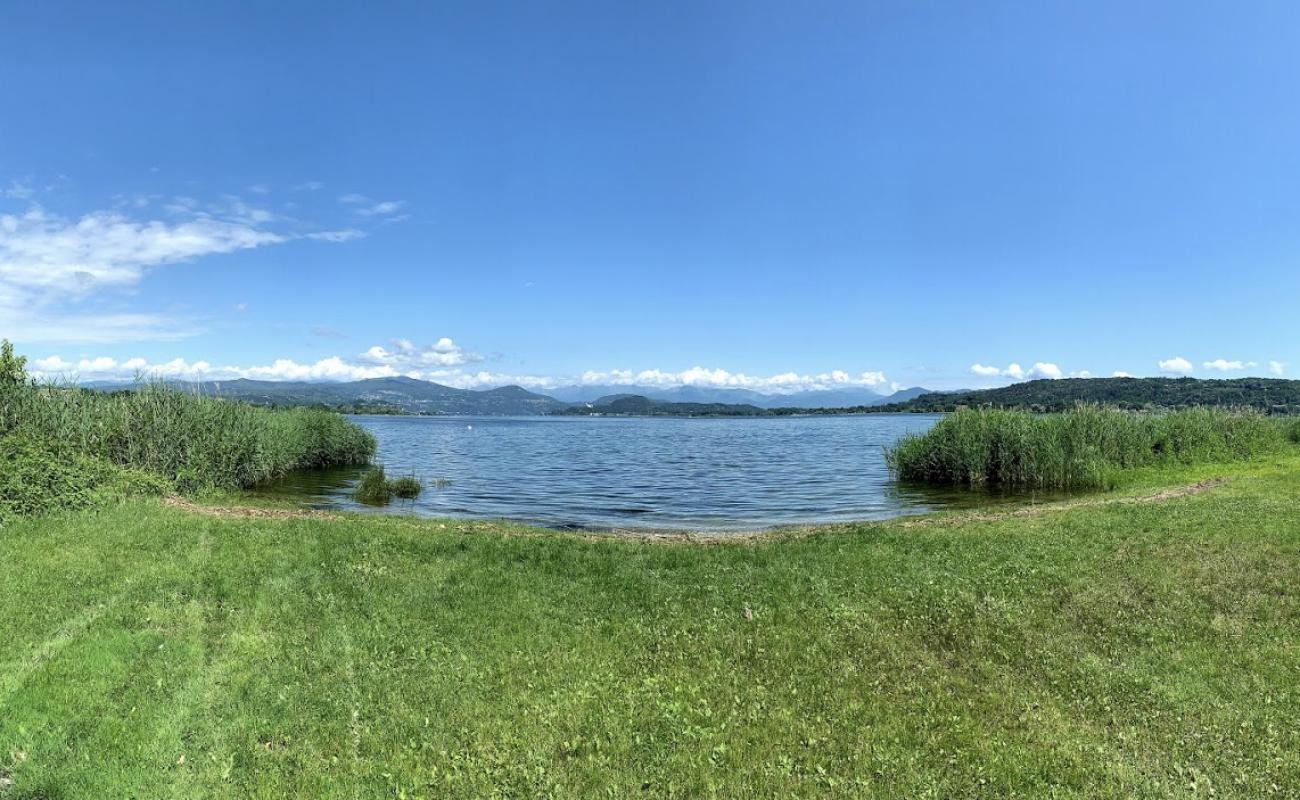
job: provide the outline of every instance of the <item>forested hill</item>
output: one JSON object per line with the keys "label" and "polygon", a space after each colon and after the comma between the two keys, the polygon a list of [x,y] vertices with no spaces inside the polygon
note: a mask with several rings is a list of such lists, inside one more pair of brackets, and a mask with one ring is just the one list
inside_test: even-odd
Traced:
{"label": "forested hill", "polygon": [[1248,407],[1272,413],[1300,413],[1300,380],[1249,378],[1212,380],[1189,378],[1089,378],[1085,379],[1040,379],[994,389],[946,393],[928,393],[904,402],[878,406],[873,411],[950,411],[963,406],[990,406],[1041,411],[1056,411],[1070,408],[1079,403],[1092,403],[1128,409],[1171,409],[1198,406]]}

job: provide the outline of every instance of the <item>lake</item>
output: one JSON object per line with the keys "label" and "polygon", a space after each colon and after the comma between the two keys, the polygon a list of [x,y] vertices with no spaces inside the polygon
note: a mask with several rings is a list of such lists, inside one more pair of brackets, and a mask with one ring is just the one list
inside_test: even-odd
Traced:
{"label": "lake", "polygon": [[565,528],[752,530],[782,525],[876,519],[925,512],[971,501],[968,493],[899,486],[890,479],[883,450],[905,433],[926,431],[940,415],[871,414],[867,415],[754,418],[480,417],[354,416],[353,420],[373,433],[379,444],[377,459],[392,477],[413,474],[429,484],[419,498],[373,510],[350,499],[349,490],[361,472],[357,468],[299,472],[261,491],[292,496],[318,507],[488,519],[501,518]]}

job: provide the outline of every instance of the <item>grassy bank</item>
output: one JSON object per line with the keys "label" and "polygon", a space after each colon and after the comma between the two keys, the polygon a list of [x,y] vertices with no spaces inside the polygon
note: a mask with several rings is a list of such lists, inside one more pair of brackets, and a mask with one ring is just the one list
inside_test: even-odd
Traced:
{"label": "grassy bank", "polygon": [[945,485],[1026,488],[1109,488],[1121,471],[1156,465],[1222,462],[1247,459],[1278,452],[1300,436],[1300,427],[1293,421],[1270,418],[1254,412],[1202,408],[1159,414],[1140,414],[1083,405],[1067,412],[1045,414],[991,409],[961,410],[944,418],[926,433],[906,436],[886,454],[890,468],[901,480]]}
{"label": "grassy bank", "polygon": [[222,518],[185,513],[154,500],[17,521],[0,534],[0,797],[728,797],[1288,797],[1300,790],[1300,639],[1300,456],[1290,453],[1232,466],[1184,466],[1129,474],[1147,486],[1227,474],[1227,485],[1179,499],[1088,507],[992,521],[953,517],[950,524],[883,523],[737,545],[708,546],[585,539],[508,526],[372,517]]}
{"label": "grassy bank", "polygon": [[368,433],[333,412],[308,409],[273,410],[186,392],[158,383],[144,383],[132,391],[109,394],[53,384],[38,384],[27,379],[23,362],[5,343],[0,352],[0,454],[6,454],[6,469],[0,471],[0,522],[19,514],[88,504],[114,495],[244,488],[299,468],[364,463],[374,454],[375,442]]}

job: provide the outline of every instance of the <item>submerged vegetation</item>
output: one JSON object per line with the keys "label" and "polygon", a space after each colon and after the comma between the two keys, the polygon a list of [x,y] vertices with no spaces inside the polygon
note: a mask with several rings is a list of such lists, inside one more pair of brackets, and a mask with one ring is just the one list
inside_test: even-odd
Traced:
{"label": "submerged vegetation", "polygon": [[131,391],[108,394],[53,384],[38,384],[27,378],[24,358],[15,356],[10,343],[0,344],[0,444],[8,467],[0,478],[0,508],[32,513],[49,507],[87,505],[109,487],[124,486],[140,491],[227,489],[245,488],[296,469],[366,463],[376,450],[373,436],[335,413],[310,409],[273,410],[188,392],[160,383],[144,384]]}
{"label": "submerged vegetation", "polygon": [[[958,486],[982,486],[1033,489],[1107,488],[1112,485],[1117,471],[1167,463],[1186,464],[1235,461],[1277,451],[1288,437],[1287,424],[1255,412],[1202,408],[1159,414],[1140,414],[1091,406],[1080,406],[1068,411],[1048,414],[993,409],[959,410],[936,423],[929,431],[904,437],[886,453],[888,465],[900,480]],[[1295,439],[1300,424],[1292,421],[1289,435]]]}

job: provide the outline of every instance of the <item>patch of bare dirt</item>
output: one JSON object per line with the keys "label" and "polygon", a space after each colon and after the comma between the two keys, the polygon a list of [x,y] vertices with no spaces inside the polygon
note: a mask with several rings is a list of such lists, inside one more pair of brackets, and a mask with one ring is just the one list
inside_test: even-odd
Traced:
{"label": "patch of bare dirt", "polygon": [[164,499],[164,505],[191,513],[222,518],[310,519],[337,520],[341,518],[338,514],[314,509],[283,509],[235,506],[218,506],[197,504],[179,496],[172,496]]}

